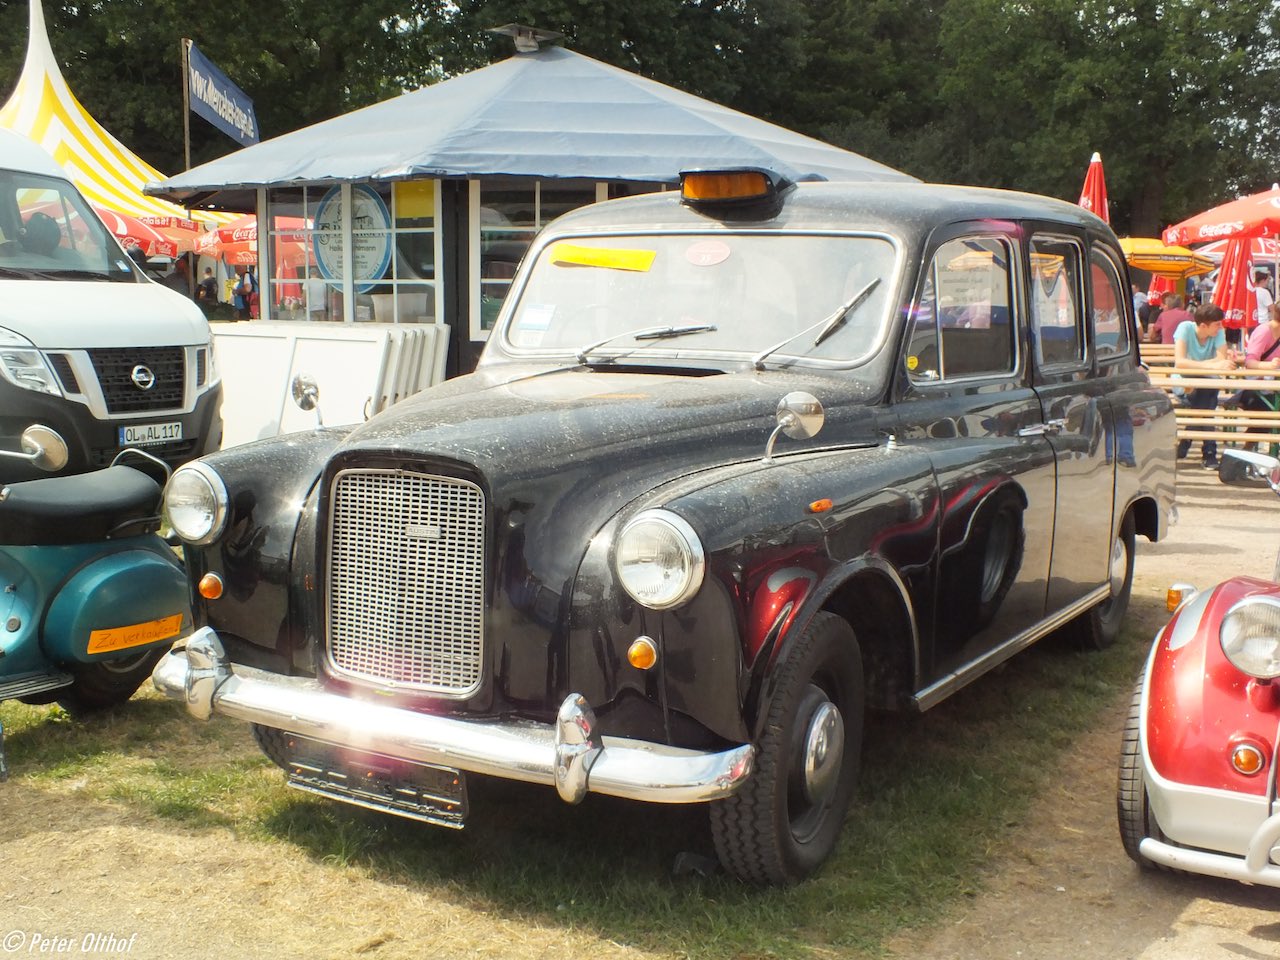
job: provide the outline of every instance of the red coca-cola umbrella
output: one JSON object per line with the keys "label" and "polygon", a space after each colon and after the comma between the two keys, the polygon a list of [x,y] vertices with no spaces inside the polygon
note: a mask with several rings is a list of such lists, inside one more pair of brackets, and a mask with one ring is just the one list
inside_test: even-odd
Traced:
{"label": "red coca-cola umbrella", "polygon": [[178,244],[135,217],[102,207],[94,206],[94,210],[107,228],[117,239],[126,250],[139,246],[148,257],[154,256],[176,258],[179,253]]}
{"label": "red coca-cola umbrella", "polygon": [[1166,244],[1192,244],[1239,237],[1280,237],[1280,185],[1274,185],[1270,190],[1223,204],[1167,228],[1162,235]]}
{"label": "red coca-cola umbrella", "polygon": [[[201,235],[196,241],[195,252],[200,255],[211,256],[233,265],[255,265],[259,262],[258,223],[256,216],[247,215]],[[283,266],[296,267],[306,261],[305,245],[307,224],[303,217],[276,217],[273,229],[275,242],[275,262],[278,270]]]}
{"label": "red coca-cola umbrella", "polygon": [[1090,161],[1078,203],[1082,207],[1091,211],[1105,222],[1109,223],[1109,214],[1108,203],[1103,166],[1100,153],[1095,152]]}
{"label": "red coca-cola umbrella", "polygon": [[1248,239],[1238,239],[1230,242],[1223,260],[1212,296],[1212,302],[1224,311],[1224,326],[1234,329],[1251,329],[1256,325],[1254,315],[1256,307],[1256,297],[1251,275],[1251,260]]}
{"label": "red coca-cola umbrella", "polygon": [[[1280,240],[1264,237],[1257,237],[1249,240],[1247,245],[1251,259],[1256,263],[1265,262],[1272,262],[1280,260]],[[1219,240],[1196,248],[1195,252],[1208,257],[1216,263],[1222,262],[1232,241],[1228,240]]]}
{"label": "red coca-cola umbrella", "polygon": [[175,216],[159,215],[141,215],[136,218],[142,223],[152,228],[175,243],[180,252],[185,253],[192,251],[198,238],[205,232],[206,225],[194,220]]}

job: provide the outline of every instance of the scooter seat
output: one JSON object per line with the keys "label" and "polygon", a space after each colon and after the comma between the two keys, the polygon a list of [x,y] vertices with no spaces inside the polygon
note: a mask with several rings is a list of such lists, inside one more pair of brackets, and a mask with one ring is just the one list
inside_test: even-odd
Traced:
{"label": "scooter seat", "polygon": [[81,544],[124,536],[131,536],[158,528],[161,487],[154,479],[130,466],[114,466],[99,471],[73,476],[44,478],[13,483],[0,489],[0,545],[16,546]]}

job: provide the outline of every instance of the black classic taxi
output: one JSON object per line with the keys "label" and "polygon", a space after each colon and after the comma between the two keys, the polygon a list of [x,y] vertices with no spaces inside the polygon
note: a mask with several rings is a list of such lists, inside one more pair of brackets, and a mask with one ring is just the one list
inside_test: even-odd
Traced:
{"label": "black classic taxi", "polygon": [[786,884],[807,877],[832,853],[856,787],[866,710],[925,710],[1050,632],[1065,629],[1098,648],[1115,641],[1130,597],[1136,536],[1162,538],[1174,506],[1174,416],[1140,364],[1124,257],[1107,225],[1078,206],[1021,193],[921,184],[789,184],[763,170],[684,174],[681,190],[596,204],[566,215],[541,232],[522,263],[477,370],[408,399],[354,428],[323,428],[218,452],[177,471],[166,489],[167,516],[184,542],[199,627],[156,668],[155,685],[201,719],[219,713],[252,722],[259,745],[297,787],[351,803],[457,828],[466,821],[468,774],[552,785],[569,804],[596,792],[640,801],[706,804],[714,846],[725,869],[751,883]]}

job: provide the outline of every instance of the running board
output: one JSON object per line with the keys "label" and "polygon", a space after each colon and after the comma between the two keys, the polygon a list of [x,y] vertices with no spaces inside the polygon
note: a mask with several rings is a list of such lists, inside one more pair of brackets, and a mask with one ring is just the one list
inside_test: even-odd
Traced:
{"label": "running board", "polygon": [[0,701],[25,697],[68,686],[75,680],[69,673],[57,672],[58,673],[27,674],[11,680],[0,682]]}
{"label": "running board", "polygon": [[1109,595],[1109,585],[1103,585],[1048,619],[1042,621],[990,651],[984,656],[964,667],[947,675],[915,694],[911,701],[918,711],[923,712],[982,676],[1041,638],[1066,624],[1099,603],[1104,602]]}

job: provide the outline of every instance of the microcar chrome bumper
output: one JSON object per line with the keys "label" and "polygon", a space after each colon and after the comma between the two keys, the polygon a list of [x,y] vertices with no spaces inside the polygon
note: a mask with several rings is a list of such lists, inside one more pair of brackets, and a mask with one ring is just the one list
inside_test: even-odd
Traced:
{"label": "microcar chrome bumper", "polygon": [[578,694],[570,694],[561,705],[554,725],[515,720],[484,721],[437,716],[332,694],[315,679],[286,677],[228,662],[215,630],[202,628],[160,662],[153,674],[154,686],[168,698],[184,702],[192,715],[205,720],[215,713],[307,736],[340,746],[487,775],[555,786],[563,799],[574,804],[591,792],[651,802],[683,803],[715,800],[730,795],[749,777],[753,769],[754,747],[748,744],[713,754],[630,739],[599,736],[592,707]]}
{"label": "microcar chrome bumper", "polygon": [[1140,853],[1152,862],[1176,869],[1248,883],[1280,887],[1280,867],[1273,861],[1273,852],[1280,843],[1280,813],[1265,820],[1252,835],[1247,852],[1244,857],[1174,846],[1149,837],[1142,840],[1139,846]]}

